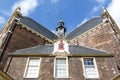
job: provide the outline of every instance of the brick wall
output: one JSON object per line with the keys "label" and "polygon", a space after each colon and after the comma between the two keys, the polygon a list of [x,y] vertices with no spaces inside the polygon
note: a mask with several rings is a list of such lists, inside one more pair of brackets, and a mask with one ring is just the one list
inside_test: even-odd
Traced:
{"label": "brick wall", "polygon": [[12,52],[16,50],[30,47],[40,45],[44,45],[46,43],[51,43],[49,42],[43,38],[42,38],[39,36],[38,36],[30,31],[28,31],[24,28],[21,27],[21,25],[18,25],[15,30],[10,41],[8,45],[7,52]]}
{"label": "brick wall", "polygon": [[115,67],[113,63],[113,61],[111,57],[97,57],[96,60],[97,65],[100,78],[98,79],[85,79],[84,76],[82,63],[82,59],[79,57],[70,57],[68,58],[69,74],[69,78],[59,79],[61,78],[56,78],[52,77],[54,76],[54,57],[42,57],[41,60],[40,66],[39,77],[36,79],[25,79],[25,78],[23,79],[23,76],[25,69],[27,61],[27,57],[14,57],[12,60],[11,64],[7,73],[12,77],[13,77],[14,80],[111,80],[116,74],[114,73],[116,72]]}
{"label": "brick wall", "polygon": [[72,40],[74,41],[70,41],[72,45],[73,44],[77,44],[77,39],[78,39],[78,44],[82,46],[86,46],[100,49],[105,50],[113,54],[116,54],[118,47],[117,42],[118,44],[118,40],[115,33],[110,25],[110,23],[105,23],[101,25],[96,27],[96,28],[93,29],[84,34],[80,37],[79,38]]}
{"label": "brick wall", "polygon": [[72,45],[73,44],[77,44],[78,41],[78,44],[82,46],[86,46],[95,48],[108,51],[110,54],[115,54],[115,57],[114,57],[117,64],[119,71],[120,69],[120,44],[118,39],[116,35],[117,35],[110,23],[111,22],[108,22],[103,24],[99,26],[98,26],[95,28],[89,31],[78,38],[73,40],[74,41],[70,41]]}
{"label": "brick wall", "polygon": [[3,57],[2,62],[0,66],[1,69],[3,69],[5,64],[7,60],[7,54],[11,52],[14,52],[16,50],[27,48],[39,45],[50,44],[52,43],[47,40],[44,39],[46,38],[41,38],[41,36],[38,36],[30,31],[26,30],[26,29],[21,27],[21,25],[17,25],[9,42],[4,54],[5,54]]}

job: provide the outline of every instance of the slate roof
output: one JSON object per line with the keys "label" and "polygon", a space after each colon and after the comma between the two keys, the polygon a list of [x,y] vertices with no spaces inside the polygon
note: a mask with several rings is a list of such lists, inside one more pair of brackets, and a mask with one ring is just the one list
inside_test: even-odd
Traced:
{"label": "slate roof", "polygon": [[18,50],[14,53],[21,54],[29,53],[32,54],[49,54],[53,52],[54,48],[54,46],[52,45],[41,45],[37,46],[24,49]]}
{"label": "slate roof", "polygon": [[[44,36],[50,39],[51,40],[57,39],[57,36],[46,28],[32,19],[28,17],[21,16],[20,18],[20,22],[21,22],[26,25],[33,29],[34,30],[38,32]],[[99,24],[102,23],[102,18],[100,17],[95,17],[91,19],[86,22],[78,27],[68,34],[67,34],[66,38],[69,40],[70,40],[83,33],[94,27]]]}
{"label": "slate roof", "polygon": [[96,26],[101,23],[102,23],[102,18],[100,17],[96,17],[94,18],[93,18],[89,20],[83,24],[78,27],[67,35],[66,38],[70,40],[76,37],[77,36],[78,36],[83,33]]}
{"label": "slate roof", "polygon": [[44,36],[50,39],[51,40],[57,39],[57,36],[46,28],[44,27],[43,26],[32,19],[28,17],[21,16],[20,18],[20,22],[21,22],[34,30],[38,32]]}
{"label": "slate roof", "polygon": [[[54,45],[50,44],[52,45],[41,45],[29,48],[18,50],[16,52],[9,54],[12,55],[29,55],[27,54],[32,55],[37,55],[35,54],[40,55],[52,55],[52,53],[54,49]],[[92,55],[94,54],[95,55],[109,55],[107,51],[106,53],[106,51],[97,49],[85,47],[83,46],[73,45],[69,45],[69,51],[71,56],[71,54],[74,55],[83,55],[84,54],[89,55],[87,54]]]}
{"label": "slate roof", "polygon": [[92,48],[83,46],[73,45],[69,45],[69,50],[71,54],[107,54],[109,53],[103,50]]}

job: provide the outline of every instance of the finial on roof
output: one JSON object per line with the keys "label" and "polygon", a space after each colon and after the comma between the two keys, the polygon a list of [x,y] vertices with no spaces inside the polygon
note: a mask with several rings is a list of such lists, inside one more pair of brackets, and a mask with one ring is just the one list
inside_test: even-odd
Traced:
{"label": "finial on roof", "polygon": [[17,15],[22,15],[20,11],[22,9],[19,7],[17,7],[14,12],[13,14],[14,16]]}
{"label": "finial on roof", "polygon": [[62,16],[60,16],[60,19],[62,19]]}
{"label": "finial on roof", "polygon": [[102,11],[105,12],[106,12],[106,8],[104,7],[102,7]]}
{"label": "finial on roof", "polygon": [[63,20],[61,16],[60,15],[60,19],[59,22],[63,22]]}
{"label": "finial on roof", "polygon": [[19,7],[17,7],[15,11],[20,12],[21,8]]}

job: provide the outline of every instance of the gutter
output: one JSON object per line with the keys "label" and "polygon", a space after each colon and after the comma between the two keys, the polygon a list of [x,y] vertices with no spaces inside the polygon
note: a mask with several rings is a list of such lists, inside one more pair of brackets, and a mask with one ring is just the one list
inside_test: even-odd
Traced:
{"label": "gutter", "polygon": [[114,55],[112,54],[95,54],[91,53],[87,54],[89,53],[83,54],[79,54],[75,53],[77,54],[73,53],[63,55],[59,55],[50,53],[44,54],[46,53],[11,53],[7,55],[10,57],[49,57],[62,56],[75,57],[114,57]]}

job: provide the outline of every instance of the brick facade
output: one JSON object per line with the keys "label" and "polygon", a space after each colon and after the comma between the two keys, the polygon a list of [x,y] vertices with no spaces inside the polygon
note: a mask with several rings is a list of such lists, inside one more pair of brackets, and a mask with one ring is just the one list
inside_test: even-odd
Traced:
{"label": "brick facade", "polygon": [[9,42],[8,41],[8,46],[6,47],[5,54],[2,60],[2,64],[0,65],[2,70],[7,60],[7,53],[14,52],[16,50],[27,48],[39,45],[50,44],[52,43],[50,42],[44,38],[41,38],[41,36],[36,36],[36,34],[31,32],[32,31],[29,31],[25,28],[22,27],[22,25],[17,25],[13,33],[12,32],[12,36]]}
{"label": "brick facade", "polygon": [[[11,60],[11,56],[7,56],[12,52],[13,52],[17,50],[31,47],[39,45],[51,44],[53,43],[49,41],[44,37],[36,35],[37,34],[32,32],[34,31],[29,30],[25,27],[22,27],[25,25],[19,24],[18,23],[13,33],[12,34],[10,41],[9,41],[7,46],[2,60],[2,65],[1,63],[0,68],[4,69],[5,72],[15,80],[110,80],[120,73],[120,53],[119,55],[120,50],[119,37],[117,36],[118,34],[114,28],[114,27],[110,20],[109,21],[102,23],[96,26],[89,30],[84,32],[84,33],[77,36],[71,40],[70,39],[68,44],[70,44],[84,46],[90,47],[91,48],[95,48],[109,52],[109,54],[113,54],[115,56],[113,57],[108,56],[98,57],[100,56],[95,57],[97,67],[99,75],[99,79],[85,79],[82,61],[82,57],[76,57],[72,56],[68,57],[68,72],[69,77],[67,78],[54,78],[54,58],[56,57],[48,57],[44,56],[40,57],[41,55],[35,56],[33,57],[37,57],[39,56],[41,59],[39,74],[39,77],[37,78],[32,79],[24,78],[24,74],[27,63],[28,57],[28,54],[26,58],[24,55],[22,57],[18,56],[14,56]],[[5,37],[1,38],[3,39],[0,43],[0,44],[4,44],[4,42],[3,42]],[[5,31],[9,31],[8,30],[9,28],[7,27]],[[8,32],[4,32],[6,33]],[[86,57],[85,55],[84,57]],[[10,66],[9,64],[10,62]],[[5,64],[5,68],[4,66]]]}
{"label": "brick facade", "polygon": [[[36,79],[34,79],[34,80],[86,80],[83,73],[84,73],[83,70],[82,61],[82,57],[68,57],[68,63],[69,77],[67,78],[61,79],[63,78],[54,78],[54,57],[41,57],[40,69],[39,73],[39,77]],[[99,76],[99,79],[86,79],[89,80],[109,80],[113,78],[117,74],[117,70],[115,69],[116,67],[114,65],[114,61],[112,57],[97,57],[95,58],[96,60]],[[29,79],[24,78],[23,79],[25,70],[28,57],[13,57],[12,61],[7,73],[15,80],[33,80],[33,79]]]}
{"label": "brick facade", "polygon": [[116,33],[117,32],[113,29],[113,25],[112,27],[110,22],[106,22],[108,23],[104,23],[100,25],[99,25],[85,33],[79,37],[77,38],[75,38],[69,42],[72,44],[78,44],[82,46],[86,46],[99,49],[108,51],[110,54],[115,54],[115,58],[114,56],[116,63],[117,61],[117,66],[120,67],[120,59],[118,58],[120,55],[119,56],[120,50],[119,51],[120,45],[119,40]]}
{"label": "brick facade", "polygon": [[116,36],[115,31],[113,31],[112,26],[111,28],[110,23],[104,23],[106,24],[102,24],[98,26],[97,26],[94,28],[85,33],[79,37],[75,39],[74,38],[71,42],[70,40],[71,44],[77,44],[77,40],[78,38],[78,43],[79,45],[91,47],[100,49],[105,50],[113,54],[116,54],[117,50],[118,45],[117,47],[118,40]]}

